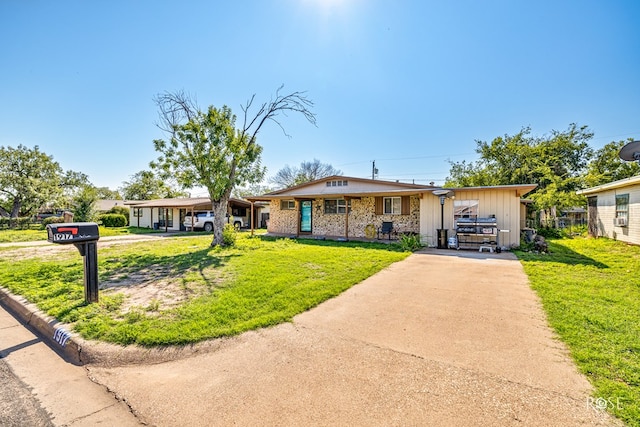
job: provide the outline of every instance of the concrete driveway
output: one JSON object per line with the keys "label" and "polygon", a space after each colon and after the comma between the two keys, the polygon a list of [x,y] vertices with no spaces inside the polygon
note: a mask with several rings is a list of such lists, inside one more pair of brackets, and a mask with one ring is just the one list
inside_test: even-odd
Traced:
{"label": "concrete driveway", "polygon": [[536,296],[530,289],[521,265],[511,253],[487,254],[467,252],[427,250],[395,264],[331,300],[295,318],[293,322],[223,340],[217,340],[213,351],[196,352],[189,358],[154,364],[140,364],[112,367],[88,365],[89,373],[95,381],[104,384],[127,402],[143,422],[161,426],[247,425],[299,426],[304,425],[419,425],[458,426],[462,425],[523,426],[621,425],[614,419],[590,404],[591,386],[570,361],[565,346],[554,338]]}

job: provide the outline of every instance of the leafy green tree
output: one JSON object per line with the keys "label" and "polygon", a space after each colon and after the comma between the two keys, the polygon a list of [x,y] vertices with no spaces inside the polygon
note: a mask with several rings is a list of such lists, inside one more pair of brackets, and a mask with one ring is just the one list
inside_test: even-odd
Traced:
{"label": "leafy green tree", "polygon": [[149,200],[163,198],[187,197],[189,194],[174,187],[166,180],[161,178],[152,171],[140,171],[133,175],[130,180],[123,183],[124,184],[119,190],[125,200]]}
{"label": "leafy green tree", "polygon": [[315,159],[313,161],[307,162],[302,162],[299,167],[291,167],[287,164],[274,175],[269,181],[281,188],[286,188],[323,178],[335,175],[342,175],[342,171],[335,168],[331,164],[321,163],[319,160]]}
{"label": "leafy green tree", "polygon": [[95,203],[98,199],[96,188],[90,185],[86,185],[77,192],[73,198],[72,203],[74,218],[74,222],[83,222],[92,221],[95,216]]}
{"label": "leafy green tree", "polygon": [[585,179],[585,183],[587,187],[592,187],[618,180],[635,176],[640,174],[640,165],[636,162],[631,162],[620,159],[619,154],[620,149],[632,140],[625,141],[611,142],[600,149],[596,151],[594,156],[588,166],[588,170]]}
{"label": "leafy green tree", "polygon": [[101,200],[122,200],[122,196],[120,194],[117,190],[112,190],[107,187],[97,187],[96,190],[98,199]]}
{"label": "leafy green tree", "polygon": [[0,214],[7,215],[13,218],[32,215],[42,206],[62,207],[66,206],[70,195],[74,190],[88,181],[88,177],[84,174],[72,171],[64,171],[52,157],[40,151],[38,145],[31,149],[20,144],[17,148],[0,146]]}
{"label": "leafy green tree", "polygon": [[271,101],[261,104],[254,115],[249,114],[255,95],[242,108],[244,115],[241,127],[236,127],[236,117],[226,105],[221,108],[211,106],[203,111],[184,93],[166,93],[156,96],[156,102],[159,108],[161,121],[159,125],[170,137],[167,141],[162,139],[154,141],[154,148],[161,154],[150,166],[159,171],[162,177],[174,177],[183,188],[192,188],[197,185],[206,188],[210,197],[214,214],[214,236],[211,246],[224,245],[223,232],[230,195],[235,187],[260,182],[264,176],[265,168],[261,166],[262,147],[257,143],[257,136],[263,125],[268,121],[275,122],[285,132],[278,119],[279,115],[294,112],[301,113],[310,123],[315,124],[315,116],[309,109],[313,104],[302,92],[296,92],[286,95],[280,95],[281,86]]}
{"label": "leafy green tree", "polygon": [[584,175],[589,161],[593,154],[588,142],[593,135],[586,126],[579,127],[572,123],[566,131],[552,131],[550,135],[543,137],[532,137],[530,128],[524,128],[513,136],[498,137],[490,142],[478,141],[476,151],[480,158],[475,162],[452,162],[446,186],[475,186],[521,184],[533,183],[539,186],[527,196],[533,200],[537,209],[543,211],[547,217],[555,218],[557,208],[571,207],[582,203],[582,198],[576,195],[575,191],[584,187]]}

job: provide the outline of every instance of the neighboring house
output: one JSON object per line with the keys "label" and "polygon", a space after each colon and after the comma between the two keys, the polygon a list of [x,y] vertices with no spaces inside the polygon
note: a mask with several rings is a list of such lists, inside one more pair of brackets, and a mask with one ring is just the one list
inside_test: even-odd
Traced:
{"label": "neighboring house", "polygon": [[[183,223],[187,212],[206,211],[211,210],[212,204],[209,198],[173,198],[169,199],[158,199],[146,201],[127,201],[126,204],[130,209],[130,226],[143,227],[158,229],[163,229],[166,231],[185,231]],[[242,224],[246,226],[250,226],[251,210],[252,204],[244,200],[231,198],[229,202],[228,214],[233,217],[242,220]],[[261,227],[259,220],[261,207],[262,206],[258,205],[253,208],[256,221],[253,225],[255,227]]]}
{"label": "neighboring house", "polygon": [[116,206],[128,207],[127,202],[123,200],[107,199],[104,199],[95,201],[94,207],[95,211],[99,213],[104,213]]}
{"label": "neighboring house", "polygon": [[589,234],[595,237],[608,237],[613,239],[635,244],[640,244],[640,176],[636,176],[578,191],[577,194],[586,195],[588,202],[588,226]]}
{"label": "neighboring house", "polygon": [[[332,176],[259,196],[247,197],[251,203],[269,201],[270,215],[268,231],[273,234],[336,238],[372,238],[371,230],[375,230],[375,238],[382,227],[383,222],[392,222],[397,233],[414,233],[420,235],[422,242],[430,246],[436,246],[438,231],[442,222],[449,236],[455,236],[456,218],[494,217],[500,230],[500,245],[509,247],[520,245],[520,233],[526,210],[520,198],[534,189],[536,185],[512,185],[489,187],[448,188],[339,176]],[[443,206],[440,202],[439,193],[448,193]]]}
{"label": "neighboring house", "polygon": [[585,208],[579,207],[575,207],[568,209],[564,209],[561,211],[562,215],[558,220],[558,224],[561,228],[574,226],[577,225],[583,225],[587,223],[587,212]]}

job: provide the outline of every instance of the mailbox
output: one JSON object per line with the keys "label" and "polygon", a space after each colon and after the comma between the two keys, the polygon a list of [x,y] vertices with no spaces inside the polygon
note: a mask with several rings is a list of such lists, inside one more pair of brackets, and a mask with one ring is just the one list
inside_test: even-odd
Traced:
{"label": "mailbox", "polygon": [[99,233],[98,224],[91,222],[84,222],[80,223],[65,223],[51,224],[47,225],[48,242],[63,244],[72,244],[89,241],[95,241],[99,239]]}
{"label": "mailbox", "polygon": [[99,231],[97,223],[87,222],[79,223],[67,223],[51,224],[47,225],[48,241],[53,243],[62,244],[74,244],[84,259],[84,279],[85,301],[87,303],[98,302],[98,283],[97,242],[99,238]]}

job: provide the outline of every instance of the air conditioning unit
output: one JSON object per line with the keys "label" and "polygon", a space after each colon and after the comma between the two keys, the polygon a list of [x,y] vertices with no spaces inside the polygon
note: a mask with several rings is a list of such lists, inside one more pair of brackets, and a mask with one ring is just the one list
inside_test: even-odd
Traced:
{"label": "air conditioning unit", "polygon": [[625,227],[627,226],[627,218],[621,217],[617,217],[615,218],[614,219],[614,226]]}

